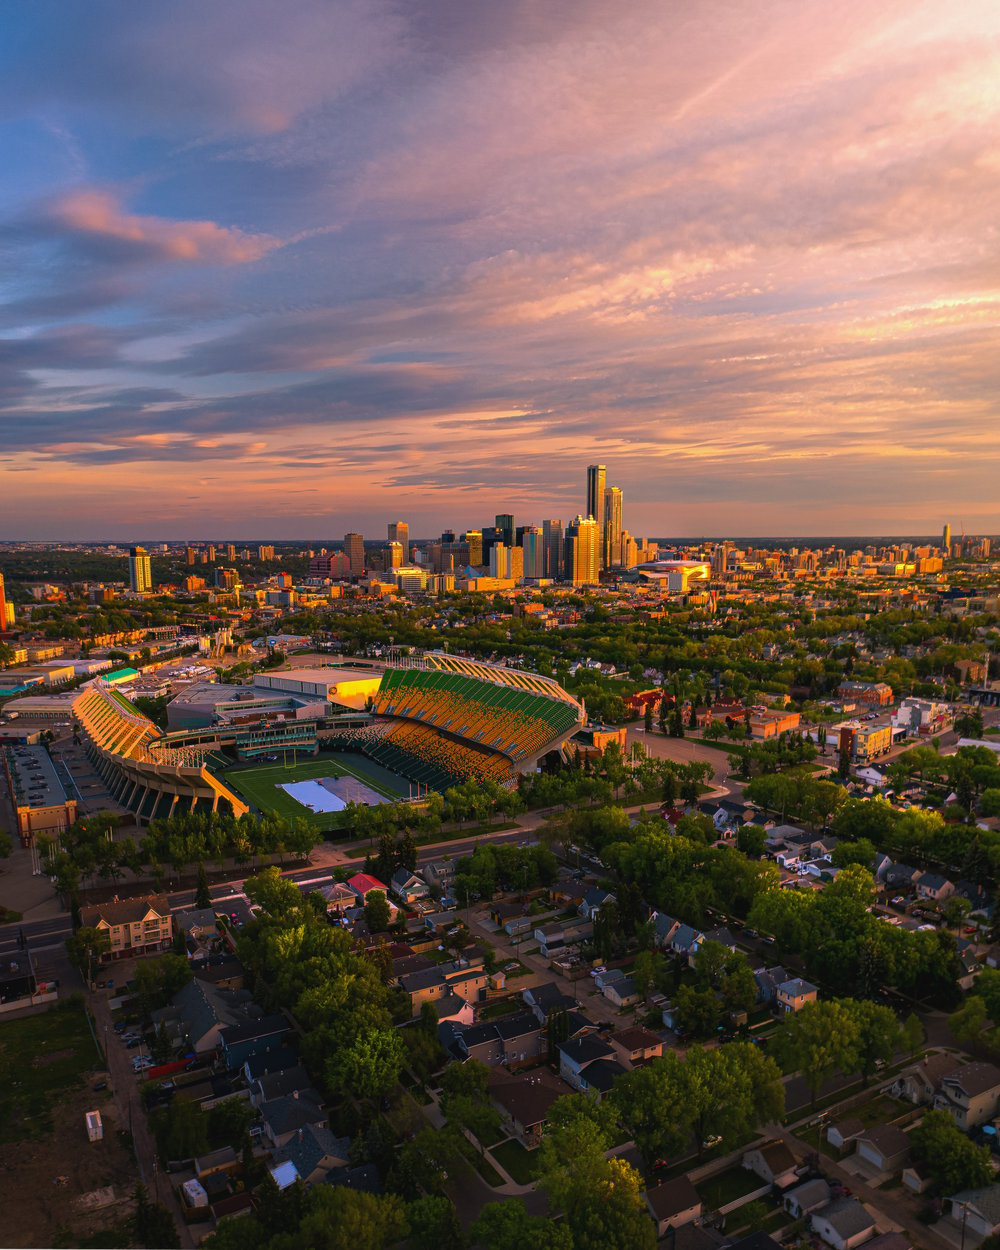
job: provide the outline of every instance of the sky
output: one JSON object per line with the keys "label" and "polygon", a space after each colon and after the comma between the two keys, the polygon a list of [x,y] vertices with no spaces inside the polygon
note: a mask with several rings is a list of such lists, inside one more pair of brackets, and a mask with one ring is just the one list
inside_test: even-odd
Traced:
{"label": "sky", "polygon": [[158,4],[6,0],[0,25],[0,536],[30,539],[339,538],[350,529],[378,538],[398,518],[418,536],[490,523],[495,512],[513,512],[518,524],[570,518],[584,507],[586,464],[600,461],[624,492],[626,525],[635,535],[888,534],[1000,531],[1000,14],[996,0],[634,0],[626,6],[583,1],[167,0]]}

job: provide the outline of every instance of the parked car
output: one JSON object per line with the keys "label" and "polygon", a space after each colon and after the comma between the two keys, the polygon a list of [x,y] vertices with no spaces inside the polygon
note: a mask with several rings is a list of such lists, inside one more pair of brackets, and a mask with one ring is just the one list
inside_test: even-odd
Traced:
{"label": "parked car", "polygon": [[121,1034],[121,1040],[126,1044],[133,1041],[137,1041],[141,1040],[141,1034],[132,1030],[130,1030]]}
{"label": "parked car", "polygon": [[132,1050],[138,1048],[142,1043],[142,1037],[136,1037],[128,1040],[126,1043],[126,1049]]}
{"label": "parked car", "polygon": [[148,1070],[154,1066],[153,1060],[145,1056],[139,1056],[134,1058],[132,1062],[134,1071],[137,1072]]}

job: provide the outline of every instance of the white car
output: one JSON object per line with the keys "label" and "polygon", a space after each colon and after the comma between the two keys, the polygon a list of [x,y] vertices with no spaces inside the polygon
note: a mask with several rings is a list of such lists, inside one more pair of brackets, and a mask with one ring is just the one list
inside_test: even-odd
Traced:
{"label": "white car", "polygon": [[132,1059],[133,1069],[136,1073],[150,1069],[155,1065],[151,1058],[144,1056],[138,1056]]}

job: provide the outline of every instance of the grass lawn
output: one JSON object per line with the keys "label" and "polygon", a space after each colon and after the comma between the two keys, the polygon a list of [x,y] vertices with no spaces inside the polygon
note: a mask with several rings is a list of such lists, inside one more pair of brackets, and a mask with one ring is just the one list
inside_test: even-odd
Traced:
{"label": "grass lawn", "polygon": [[69,1091],[79,1088],[86,1073],[104,1068],[104,1060],[94,1042],[82,1005],[67,1003],[38,1015],[5,1022],[0,1026],[0,1069],[7,1074],[0,1087],[0,1142],[6,1143],[45,1135],[53,1130],[51,1110]]}
{"label": "grass lawn", "polygon": [[481,1155],[480,1151],[463,1137],[462,1142],[462,1153],[467,1161],[491,1187],[495,1188],[505,1183],[503,1178],[490,1163],[488,1156]]}
{"label": "grass lawn", "polygon": [[305,757],[294,764],[279,763],[247,768],[237,767],[226,771],[224,780],[262,811],[272,811],[288,819],[303,817],[316,827],[327,830],[336,828],[339,824],[339,813],[313,813],[278,787],[282,784],[326,777],[351,776],[367,785],[391,801],[407,798],[407,784],[359,755],[328,754],[315,757]]}
{"label": "grass lawn", "polygon": [[530,1184],[537,1179],[537,1152],[529,1152],[515,1139],[509,1139],[494,1148],[491,1153],[517,1184]]}
{"label": "grass lawn", "polygon": [[737,1166],[697,1182],[696,1188],[707,1209],[716,1209],[745,1195],[760,1187],[761,1181],[755,1174],[742,1167]]}
{"label": "grass lawn", "polygon": [[486,1021],[514,1013],[521,1009],[521,1004],[516,998],[505,998],[491,1003],[479,1011],[478,1015],[479,1021]]}

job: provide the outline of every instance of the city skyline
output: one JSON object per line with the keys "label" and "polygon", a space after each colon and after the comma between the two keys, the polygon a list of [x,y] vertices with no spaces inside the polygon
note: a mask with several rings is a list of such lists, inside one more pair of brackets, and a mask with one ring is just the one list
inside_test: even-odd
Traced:
{"label": "city skyline", "polygon": [[580,464],[608,464],[633,535],[896,536],[1000,531],[996,299],[1000,11],[985,2],[770,3],[742,11],[703,0],[677,14],[643,3],[622,14],[594,4],[417,7],[380,3],[174,3],[158,8],[94,3],[79,11],[45,1],[6,7],[0,44],[2,313],[0,333],[0,532],[18,539],[135,541],[141,535],[319,540],[353,531],[376,537],[398,516],[416,538],[510,513],[523,523],[583,513]]}

